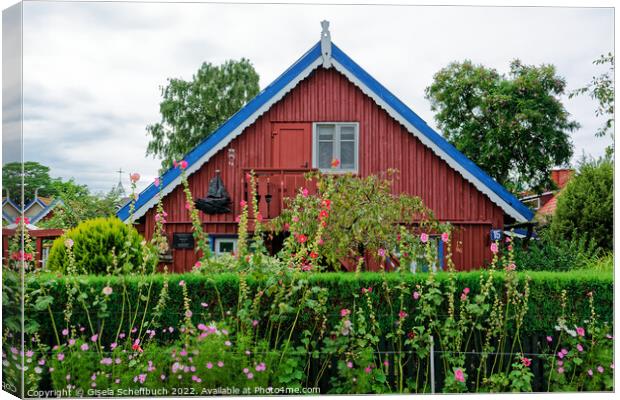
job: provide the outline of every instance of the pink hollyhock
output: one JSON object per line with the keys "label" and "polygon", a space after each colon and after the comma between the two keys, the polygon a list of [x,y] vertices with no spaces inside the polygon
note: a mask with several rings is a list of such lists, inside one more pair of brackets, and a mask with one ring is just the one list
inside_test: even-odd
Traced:
{"label": "pink hollyhock", "polygon": [[496,244],[495,242],[491,244],[490,249],[493,254],[497,254],[499,249],[498,248],[497,242]]}
{"label": "pink hollyhock", "polygon": [[585,329],[582,327],[578,327],[577,326],[576,331],[578,335],[583,337],[585,334]]}
{"label": "pink hollyhock", "polygon": [[247,202],[245,200],[241,200],[240,203],[239,203],[242,208],[247,206]]}
{"label": "pink hollyhock", "polygon": [[386,251],[385,253],[385,249],[381,248],[378,251],[378,255],[381,257],[385,257]]}
{"label": "pink hollyhock", "polygon": [[224,362],[220,361],[219,360],[217,364],[218,366],[218,367],[222,368],[224,366]]}
{"label": "pink hollyhock", "polygon": [[563,374],[564,373],[564,369],[563,367],[559,367],[557,370],[557,371],[559,374]]}
{"label": "pink hollyhock", "polygon": [[599,365],[597,368],[597,370],[599,373],[603,373],[604,372],[604,368],[603,367]]}
{"label": "pink hollyhock", "polygon": [[155,187],[159,187],[160,183],[160,179],[158,177],[154,179],[154,185]]}
{"label": "pink hollyhock", "polygon": [[138,173],[131,173],[130,176],[130,180],[133,184],[134,183],[138,182],[140,178],[140,174]]}
{"label": "pink hollyhock", "polygon": [[213,364],[210,362],[209,361],[206,365],[207,369],[211,369],[213,368]]}
{"label": "pink hollyhock", "polygon": [[449,234],[447,232],[443,232],[445,233],[442,233],[441,238],[442,242],[447,243],[449,239]]}
{"label": "pink hollyhock", "polygon": [[531,364],[531,359],[524,357],[521,358],[521,362],[525,367],[529,367]]}
{"label": "pink hollyhock", "polygon": [[402,310],[398,312],[399,319],[403,319],[407,317],[409,315],[403,310]]}
{"label": "pink hollyhock", "polygon": [[62,353],[60,353],[57,355],[57,359],[60,361],[63,361],[65,357],[66,356]]}
{"label": "pink hollyhock", "polygon": [[98,338],[98,334],[94,334],[96,335],[92,335],[90,339],[92,342],[96,342]]}
{"label": "pink hollyhock", "polygon": [[413,296],[414,299],[417,300],[420,298],[420,293],[416,291],[414,291]]}
{"label": "pink hollyhock", "polygon": [[303,197],[308,197],[309,193],[308,189],[307,188],[303,188],[301,192]]}
{"label": "pink hollyhock", "polygon": [[350,361],[347,362],[347,366],[349,369],[353,368],[353,363]]}
{"label": "pink hollyhock", "polygon": [[179,282],[179,286],[185,286],[185,282],[186,281],[182,280]]}
{"label": "pink hollyhock", "polygon": [[303,234],[299,234],[298,236],[297,234],[297,241],[300,243],[305,243],[307,241],[307,237]]}
{"label": "pink hollyhock", "polygon": [[465,380],[463,371],[460,368],[455,370],[454,375],[456,381],[461,382],[463,383]]}
{"label": "pink hollyhock", "polygon": [[371,366],[369,366],[364,369],[365,373],[369,374],[372,370]]}
{"label": "pink hollyhock", "polygon": [[593,376],[593,372],[592,369],[589,369],[587,372],[589,376]]}
{"label": "pink hollyhock", "polygon": [[577,348],[579,352],[582,352],[583,350],[583,346],[581,344],[577,344],[576,348]]}
{"label": "pink hollyhock", "polygon": [[470,292],[470,288],[466,287],[465,289],[464,287],[463,293],[465,294],[469,294]]}
{"label": "pink hollyhock", "polygon": [[423,233],[420,235],[420,239],[422,243],[427,243],[429,239],[429,237],[427,233]]}
{"label": "pink hollyhock", "polygon": [[341,317],[344,317],[350,314],[350,310],[346,309],[341,309],[340,313]]}
{"label": "pink hollyhock", "polygon": [[313,251],[311,251],[309,255],[310,257],[314,259],[318,258],[318,253],[317,253]]}
{"label": "pink hollyhock", "polygon": [[62,330],[62,334],[63,336],[67,336],[69,332],[69,330],[65,328],[65,329]]}
{"label": "pink hollyhock", "polygon": [[182,170],[186,169],[188,165],[187,161],[183,160],[181,161],[180,161],[178,165],[179,165],[179,166]]}
{"label": "pink hollyhock", "polygon": [[549,341],[549,343],[553,341],[553,340],[552,336],[547,336],[546,339],[548,343]]}

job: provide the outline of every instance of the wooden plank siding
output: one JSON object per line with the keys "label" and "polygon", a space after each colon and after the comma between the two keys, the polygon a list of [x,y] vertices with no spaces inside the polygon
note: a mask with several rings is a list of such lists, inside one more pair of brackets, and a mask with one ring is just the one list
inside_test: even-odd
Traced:
{"label": "wooden plank siding", "polygon": [[[189,178],[190,187],[195,197],[203,197],[207,194],[208,183],[218,169],[233,201],[233,213],[210,216],[200,213],[208,234],[231,234],[236,232],[235,216],[239,214],[239,200],[243,198],[243,168],[273,168],[271,150],[273,122],[359,122],[359,172],[361,176],[376,174],[393,167],[401,172],[394,186],[394,193],[406,193],[421,197],[425,204],[434,210],[436,217],[443,221],[449,221],[455,225],[453,260],[460,271],[479,267],[490,259],[489,229],[503,227],[504,215],[502,210],[431,151],[346,78],[335,70],[319,68],[313,72],[230,143]],[[192,231],[185,203],[184,194],[180,185],[164,198],[164,207],[168,214],[167,234]],[[198,257],[190,250],[174,250],[174,271],[190,270]],[[147,212],[139,229],[149,238],[154,226],[154,207]],[[236,149],[234,165],[229,165],[228,148]]]}

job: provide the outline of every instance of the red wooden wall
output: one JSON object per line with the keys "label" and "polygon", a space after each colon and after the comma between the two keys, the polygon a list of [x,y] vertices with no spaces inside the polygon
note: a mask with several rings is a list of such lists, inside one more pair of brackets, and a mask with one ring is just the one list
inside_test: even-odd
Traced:
{"label": "red wooden wall", "polygon": [[[443,221],[450,221],[455,227],[453,259],[458,269],[467,270],[479,267],[490,259],[489,242],[489,229],[503,227],[504,212],[475,188],[390,116],[345,77],[333,69],[327,70],[319,68],[258,119],[224,149],[219,152],[206,164],[189,178],[191,190],[195,197],[202,197],[206,195],[209,180],[215,175],[215,170],[219,169],[223,180],[233,200],[233,214],[210,216],[201,213],[207,233],[236,233],[235,217],[239,212],[239,200],[243,197],[242,168],[272,168],[272,124],[280,122],[359,122],[359,171],[362,176],[379,173],[394,167],[401,172],[400,179],[394,184],[394,192],[404,192],[421,197],[426,205],[433,209],[437,218]],[[167,233],[175,232],[191,232],[191,226],[185,204],[184,194],[180,186],[164,198],[164,206],[168,214]],[[174,271],[189,270],[197,260],[192,250],[174,250]],[[154,225],[154,208],[146,214],[145,223],[139,228],[149,237]],[[229,165],[228,148],[236,149],[234,166]]]}

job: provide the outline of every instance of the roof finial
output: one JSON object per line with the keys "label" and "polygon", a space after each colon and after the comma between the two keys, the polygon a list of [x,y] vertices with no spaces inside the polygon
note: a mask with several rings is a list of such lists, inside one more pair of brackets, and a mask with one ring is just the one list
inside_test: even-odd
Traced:
{"label": "roof finial", "polygon": [[320,22],[322,27],[321,40],[321,49],[323,61],[323,68],[331,68],[331,36],[329,30],[329,21],[324,20]]}

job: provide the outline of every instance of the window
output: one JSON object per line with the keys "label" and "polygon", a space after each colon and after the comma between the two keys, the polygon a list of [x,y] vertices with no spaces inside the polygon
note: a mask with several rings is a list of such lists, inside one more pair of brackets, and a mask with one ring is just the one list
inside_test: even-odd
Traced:
{"label": "window", "polygon": [[[430,235],[428,246],[432,246],[435,255],[438,258],[429,266],[425,254],[423,253],[418,254],[416,258],[410,260],[409,269],[412,273],[421,272],[428,272],[431,270],[435,271],[444,270],[444,256],[445,254],[444,243],[438,235]],[[400,258],[400,254],[396,248],[393,254],[398,258]]]}
{"label": "window", "polygon": [[237,238],[227,237],[216,237],[214,240],[214,249],[215,255],[220,255],[226,253],[231,253],[237,250]]}
{"label": "window", "polygon": [[[358,172],[359,132],[359,123],[315,123],[313,127],[313,167],[323,171],[336,172]],[[336,166],[331,163],[336,159],[340,163]]]}

